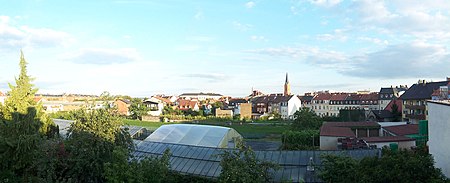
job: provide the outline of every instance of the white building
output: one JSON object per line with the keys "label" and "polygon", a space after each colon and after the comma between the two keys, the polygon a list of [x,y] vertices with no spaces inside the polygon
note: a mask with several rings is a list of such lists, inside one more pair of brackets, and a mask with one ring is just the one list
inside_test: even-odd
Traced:
{"label": "white building", "polygon": [[287,101],[282,101],[280,104],[280,110],[281,118],[284,119],[293,119],[294,113],[301,108],[301,104],[302,104],[300,100],[297,96],[293,95],[290,95]]}
{"label": "white building", "polygon": [[4,104],[5,99],[6,101],[7,96],[1,92],[0,93],[0,104]]}
{"label": "white building", "polygon": [[188,100],[196,99],[200,101],[207,100],[207,99],[218,100],[222,97],[223,97],[223,95],[214,93],[205,93],[199,92],[201,93],[184,93],[179,96],[181,98]]}
{"label": "white building", "polygon": [[450,129],[450,99],[445,101],[428,101],[428,118],[429,140],[428,142],[430,154],[432,154],[436,163],[435,164],[436,167],[441,169],[446,176],[450,178],[450,147],[448,144],[450,141],[450,134],[448,130]]}

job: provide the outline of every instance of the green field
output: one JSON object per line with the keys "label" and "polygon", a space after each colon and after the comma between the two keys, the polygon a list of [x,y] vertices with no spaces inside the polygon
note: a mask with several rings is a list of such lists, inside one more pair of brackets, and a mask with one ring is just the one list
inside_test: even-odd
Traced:
{"label": "green field", "polygon": [[[259,124],[259,125],[244,123],[242,125],[238,123],[233,123],[231,126],[224,122],[200,122],[197,124],[203,124],[228,127],[235,129],[237,131],[247,139],[271,139],[273,140],[280,139],[282,133],[289,129],[289,125],[283,124],[276,125],[266,124]],[[154,130],[163,125],[170,124],[180,124],[177,122],[166,123],[160,122],[150,122],[135,120],[124,119],[124,123],[129,125],[136,126],[141,126],[149,129]],[[189,121],[184,123],[190,123]]]}

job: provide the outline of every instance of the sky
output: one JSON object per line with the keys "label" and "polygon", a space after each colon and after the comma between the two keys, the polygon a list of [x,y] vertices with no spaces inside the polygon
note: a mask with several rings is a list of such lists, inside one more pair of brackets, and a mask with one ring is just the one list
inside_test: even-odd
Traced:
{"label": "sky", "polygon": [[267,93],[282,93],[286,73],[288,73],[292,93],[297,94],[323,90],[350,92],[362,90],[379,91],[381,87],[404,85],[410,86],[420,79],[431,81],[441,81],[450,76],[450,3],[446,0],[425,1],[421,0],[362,0],[356,1],[334,0],[262,0],[246,1],[234,0],[220,1],[200,0],[196,1],[170,0],[159,1],[145,0],[81,0],[77,1],[41,0],[0,0],[0,89],[4,94],[9,90],[8,83],[13,83],[19,72],[20,49],[28,62],[28,74],[35,78],[34,83],[41,93],[56,94],[71,93],[100,95],[105,90],[114,95],[129,95],[135,97],[148,97],[156,94],[177,95],[187,92],[212,92],[235,97],[250,95],[252,88]]}

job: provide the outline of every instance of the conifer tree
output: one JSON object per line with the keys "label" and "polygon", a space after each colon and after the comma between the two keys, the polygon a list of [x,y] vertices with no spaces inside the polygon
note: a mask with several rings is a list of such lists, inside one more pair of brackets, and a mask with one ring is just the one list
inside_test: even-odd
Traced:
{"label": "conifer tree", "polygon": [[31,83],[34,79],[27,75],[27,63],[25,59],[22,50],[19,63],[20,69],[20,73],[18,78],[15,78],[15,85],[9,83],[10,90],[8,93],[9,95],[2,106],[0,111],[2,115],[5,120],[12,120],[12,114],[15,113],[26,114],[29,107],[32,107],[36,109],[36,118],[42,123],[39,131],[43,134],[48,135],[48,131],[54,131],[48,129],[54,129],[53,121],[45,114],[41,103],[39,103],[34,100],[36,92],[39,90]]}

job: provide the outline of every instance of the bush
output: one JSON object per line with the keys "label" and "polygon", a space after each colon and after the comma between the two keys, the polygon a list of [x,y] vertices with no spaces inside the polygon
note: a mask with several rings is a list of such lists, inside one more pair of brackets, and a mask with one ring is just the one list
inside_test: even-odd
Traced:
{"label": "bush", "polygon": [[301,131],[287,131],[283,132],[282,137],[282,150],[315,150],[319,144],[320,140],[319,135],[319,130],[305,130]]}

